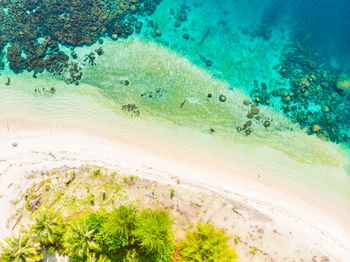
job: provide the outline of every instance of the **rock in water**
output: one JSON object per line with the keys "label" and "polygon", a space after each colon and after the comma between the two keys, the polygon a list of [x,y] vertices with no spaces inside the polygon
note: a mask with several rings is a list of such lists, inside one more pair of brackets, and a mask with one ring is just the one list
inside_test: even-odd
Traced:
{"label": "rock in water", "polygon": [[339,90],[341,90],[345,92],[349,92],[350,90],[350,77],[338,77],[335,83],[336,88]]}
{"label": "rock in water", "polygon": [[315,132],[317,132],[321,130],[322,129],[320,125],[316,124],[315,123],[312,127],[312,131]]}

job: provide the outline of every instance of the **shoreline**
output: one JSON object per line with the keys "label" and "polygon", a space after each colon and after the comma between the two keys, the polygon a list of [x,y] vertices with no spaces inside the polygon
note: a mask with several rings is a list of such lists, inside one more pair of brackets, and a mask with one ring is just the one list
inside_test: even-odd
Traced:
{"label": "shoreline", "polygon": [[[322,250],[337,261],[346,261],[350,259],[350,250],[346,245],[350,239],[348,231],[319,209],[298,197],[267,184],[238,173],[226,172],[222,170],[215,170],[210,164],[203,161],[201,166],[191,160],[183,161],[183,157],[179,159],[171,158],[149,150],[145,147],[137,148],[130,142],[124,143],[110,139],[99,138],[77,131],[66,129],[51,131],[26,130],[22,128],[15,131],[0,130],[0,141],[1,193],[0,204],[6,215],[10,215],[12,206],[11,201],[16,201],[16,196],[7,195],[13,190],[18,193],[27,186],[26,176],[30,175],[34,170],[50,170],[57,167],[69,166],[79,166],[83,164],[93,165],[120,171],[125,174],[134,175],[164,184],[176,184],[177,179],[181,180],[181,184],[187,185],[192,188],[216,193],[227,199],[239,200],[250,207],[269,215],[274,221],[273,226],[282,232],[288,228],[294,228],[293,232],[300,237],[299,244],[308,243],[311,249],[317,249]],[[0,222],[2,235],[8,233],[4,228],[6,216]],[[19,144],[15,147],[11,143]],[[8,188],[10,183],[14,184]]]}

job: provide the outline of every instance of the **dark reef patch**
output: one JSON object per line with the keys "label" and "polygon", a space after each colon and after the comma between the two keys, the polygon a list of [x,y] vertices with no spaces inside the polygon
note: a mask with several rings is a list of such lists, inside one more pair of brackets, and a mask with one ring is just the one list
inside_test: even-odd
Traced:
{"label": "dark reef patch", "polygon": [[[349,53],[343,47],[348,37],[349,24],[330,16],[327,3],[301,3],[297,1],[270,1],[270,7],[268,4],[261,17],[251,28],[241,28],[242,35],[248,35],[251,39],[255,38],[261,41],[277,41],[271,38],[272,32],[284,40],[288,37],[288,41],[283,47],[283,51],[279,63],[272,68],[278,72],[282,79],[287,80],[288,84],[268,84],[260,80],[252,80],[253,90],[249,93],[254,103],[278,108],[286,116],[306,130],[310,135],[315,134],[319,139],[340,143],[350,148],[350,110],[349,106],[350,92],[350,72],[343,60],[348,60]],[[290,31],[288,35],[278,34],[276,32],[285,30],[277,25],[290,23],[288,27]],[[343,6],[338,2],[331,7],[337,10]],[[322,30],[318,27],[329,22],[330,29],[323,26]],[[336,42],[340,35],[346,35],[342,38],[344,42]],[[340,56],[334,53],[334,47],[339,50]],[[251,111],[246,117],[253,118]],[[318,9],[313,14],[309,12],[314,9]],[[337,31],[331,28],[337,24]],[[322,16],[324,21],[319,21]],[[269,126],[269,122],[263,125]],[[349,7],[344,4],[344,8]],[[301,12],[306,12],[302,16]],[[345,11],[341,14],[345,16]]]}
{"label": "dark reef patch", "polygon": [[[69,62],[69,56],[60,50],[59,44],[74,48],[74,47],[94,44],[100,37],[107,35],[113,39],[126,38],[132,34],[135,29],[139,32],[141,28],[135,16],[150,16],[155,10],[161,0],[42,0],[2,0],[0,12],[0,51],[2,56],[6,55],[11,69],[16,73],[25,71],[34,72],[34,77],[45,70],[57,75],[70,71],[75,71],[73,63]],[[4,50],[5,45],[10,45],[5,54]],[[102,55],[101,50],[97,50],[97,55]],[[72,58],[76,58],[72,52]],[[4,67],[1,63],[0,69]]]}
{"label": "dark reef patch", "polygon": [[346,78],[340,76],[344,73],[320,62],[322,58],[318,57],[316,52],[311,49],[307,39],[303,39],[299,36],[292,36],[290,44],[284,47],[284,51],[280,59],[280,64],[275,67],[281,76],[289,82],[289,87],[269,87],[263,82],[259,84],[257,80],[254,81],[254,88],[250,94],[256,104],[270,105],[272,99],[279,103],[281,111],[294,122],[299,124],[302,128],[306,128],[309,134],[315,134],[321,139],[343,144],[350,148],[350,138],[346,131],[350,129],[350,110],[348,102],[350,97],[350,91],[346,88],[350,81]]}

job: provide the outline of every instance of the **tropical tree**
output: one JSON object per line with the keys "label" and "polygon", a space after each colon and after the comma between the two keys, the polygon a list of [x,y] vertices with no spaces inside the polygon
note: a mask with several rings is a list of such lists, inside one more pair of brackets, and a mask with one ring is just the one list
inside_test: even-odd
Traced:
{"label": "tropical tree", "polygon": [[127,247],[133,244],[133,238],[132,233],[135,227],[136,215],[136,208],[132,206],[121,206],[113,211],[110,215],[107,220],[103,225],[103,227],[97,237],[97,240],[110,251],[120,254],[123,257],[126,251]]}
{"label": "tropical tree", "polygon": [[34,245],[33,244],[33,239],[29,238],[29,237],[26,233],[20,232],[18,237],[11,236],[5,239],[6,244],[2,244],[1,247],[0,262],[31,262],[36,261],[39,257],[37,252],[39,247]]}
{"label": "tropical tree", "polygon": [[234,249],[230,245],[226,244],[230,237],[225,234],[223,230],[216,230],[213,225],[199,223],[197,226],[197,230],[193,231],[188,231],[185,238],[182,242],[180,246],[181,250],[180,253],[182,257],[182,261],[187,262],[231,262],[236,260],[237,255]]}
{"label": "tropical tree", "polygon": [[94,239],[95,229],[89,230],[86,221],[86,216],[81,219],[73,221],[67,231],[64,238],[65,239],[64,244],[68,255],[77,257],[82,259],[86,259],[88,253],[99,252],[101,249]]}
{"label": "tropical tree", "polygon": [[64,224],[63,226],[62,220],[60,214],[56,211],[52,209],[42,209],[38,211],[33,219],[34,223],[30,228],[30,232],[34,235],[36,239],[42,246],[46,247],[54,245],[55,246],[60,246],[60,242],[62,238]]}
{"label": "tropical tree", "polygon": [[172,261],[172,252],[175,246],[172,237],[172,221],[167,213],[163,210],[155,210],[145,209],[141,214],[136,223],[136,227],[133,233],[137,244],[140,246],[140,250],[143,257],[145,257],[145,261]]}
{"label": "tropical tree", "polygon": [[103,255],[101,255],[97,256],[96,253],[89,253],[87,256],[86,262],[111,262],[111,260],[110,259]]}

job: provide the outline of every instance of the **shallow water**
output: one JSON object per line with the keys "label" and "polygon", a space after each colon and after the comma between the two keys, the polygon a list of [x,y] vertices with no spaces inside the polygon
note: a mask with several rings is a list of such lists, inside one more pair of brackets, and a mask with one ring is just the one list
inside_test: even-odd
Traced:
{"label": "shallow water", "polygon": [[[22,124],[27,127],[59,132],[60,128],[75,128],[119,140],[127,140],[131,136],[135,145],[149,145],[148,141],[154,141],[151,151],[180,158],[201,152],[201,157],[193,157],[199,164],[205,157],[212,166],[219,165],[226,172],[236,172],[255,179],[263,177],[265,183],[295,194],[321,207],[324,211],[339,215],[342,223],[350,217],[350,182],[349,139],[350,128],[349,89],[340,90],[335,83],[340,76],[350,81],[349,61],[348,4],[340,1],[336,4],[326,5],[326,0],[314,5],[295,2],[281,4],[277,1],[188,1],[184,3],[165,0],[157,4],[153,13],[145,16],[128,14],[126,21],[136,27],[135,20],[143,22],[142,29],[126,39],[111,40],[111,31],[101,35],[103,43],[96,42],[74,47],[56,38],[59,49],[64,52],[71,61],[79,63],[83,76],[78,85],[65,83],[70,76],[69,72],[57,73],[37,73],[15,72],[4,55],[0,80],[0,119],[2,128],[11,128]],[[1,44],[7,44],[3,51],[8,55],[10,43],[2,40]],[[28,58],[29,51],[23,47],[21,58]],[[251,115],[253,103],[260,111],[255,115]],[[1,9],[1,15],[11,14],[10,9]],[[102,56],[97,54],[98,47],[103,49]],[[322,129],[314,131],[314,125],[318,125]],[[319,27],[329,29],[320,33]],[[87,57],[93,51],[94,59]],[[73,59],[73,49],[78,58]],[[43,42],[42,38],[38,37],[37,42]],[[169,144],[173,150],[169,153]]]}

